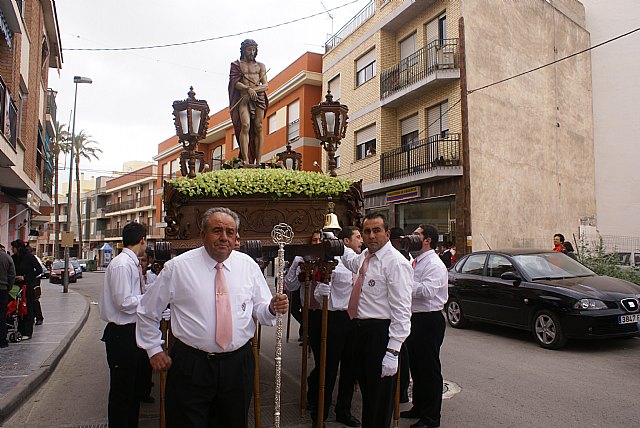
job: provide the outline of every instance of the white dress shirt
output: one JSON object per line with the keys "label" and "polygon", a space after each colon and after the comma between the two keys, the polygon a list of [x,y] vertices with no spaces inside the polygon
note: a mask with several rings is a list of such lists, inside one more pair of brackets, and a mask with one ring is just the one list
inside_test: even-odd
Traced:
{"label": "white dress shirt", "polygon": [[102,320],[120,325],[130,324],[136,322],[136,311],[141,298],[142,292],[138,267],[139,261],[137,256],[129,248],[124,248],[122,252],[110,262],[105,275],[103,288],[99,304],[100,316]]}
{"label": "white dress shirt", "polygon": [[[344,266],[339,256],[335,258],[338,262],[332,273],[330,287],[330,294],[328,298],[329,303],[328,308],[329,311],[346,311],[348,307],[348,304],[353,286],[354,279],[354,274]],[[320,301],[322,300],[320,296]]]}
{"label": "white dress shirt", "polygon": [[[410,333],[412,273],[411,264],[392,245],[389,240],[382,248],[378,249],[370,259],[363,285],[356,318],[363,319],[390,319],[388,348],[399,350],[401,345]],[[347,269],[357,274],[369,250],[365,250],[359,255],[349,248],[345,248],[345,252],[341,259]]]}
{"label": "white dress shirt", "polygon": [[428,250],[417,257],[413,274],[412,309],[412,313],[439,311],[443,309],[445,304],[448,299],[448,272],[445,265],[434,250]]}
{"label": "white dress shirt", "polygon": [[268,310],[272,296],[262,272],[254,260],[245,254],[235,251],[223,262],[223,270],[229,290],[232,318],[232,341],[228,348],[224,350],[215,342],[216,329],[215,277],[217,261],[211,258],[203,246],[189,251],[167,262],[157,279],[145,294],[138,309],[138,317],[136,335],[138,346],[146,350],[150,357],[161,351],[162,340],[158,324],[167,305],[171,304],[171,328],[174,336],[188,346],[207,352],[230,352],[238,349],[244,345],[254,336],[255,331],[254,316],[262,325],[275,325],[276,316]]}
{"label": "white dress shirt", "polygon": [[[300,294],[300,298],[302,306],[304,306],[305,298],[305,292],[304,286],[305,282],[298,279],[301,272],[300,264],[304,262],[304,259],[300,256],[296,256],[289,267],[285,275],[284,280],[284,287],[289,291],[294,291],[301,290]],[[311,288],[311,281],[309,284],[309,288]]]}

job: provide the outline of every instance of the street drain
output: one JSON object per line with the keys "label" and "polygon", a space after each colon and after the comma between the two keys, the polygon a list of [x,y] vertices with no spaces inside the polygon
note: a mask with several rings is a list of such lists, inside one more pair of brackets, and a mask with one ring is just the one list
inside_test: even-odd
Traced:
{"label": "street drain", "polygon": [[461,390],[460,386],[453,382],[444,380],[443,385],[443,394],[442,398],[447,399],[452,397],[461,391]]}

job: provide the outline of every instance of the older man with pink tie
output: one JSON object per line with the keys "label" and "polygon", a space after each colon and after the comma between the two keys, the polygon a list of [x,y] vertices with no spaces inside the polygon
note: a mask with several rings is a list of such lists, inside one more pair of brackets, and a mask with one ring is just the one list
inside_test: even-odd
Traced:
{"label": "older man with pink tie", "polygon": [[[147,350],[153,368],[158,371],[168,370],[165,407],[168,427],[189,427],[212,426],[243,428],[247,426],[253,383],[254,361],[250,346],[255,330],[254,317],[263,325],[275,325],[276,313],[284,314],[289,310],[286,295],[272,296],[260,268],[249,256],[234,250],[240,221],[236,213],[226,208],[216,207],[205,212],[202,219],[201,235],[203,246],[185,253],[167,262],[155,283],[145,295],[138,309],[137,339],[139,346]],[[159,326],[163,311],[169,303],[171,307],[172,331],[176,339],[170,356],[163,352]]]}

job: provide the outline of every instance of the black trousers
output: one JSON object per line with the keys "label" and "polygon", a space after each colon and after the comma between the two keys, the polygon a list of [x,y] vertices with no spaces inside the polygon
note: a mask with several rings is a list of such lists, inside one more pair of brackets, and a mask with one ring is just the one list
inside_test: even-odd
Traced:
{"label": "black trousers", "polygon": [[165,407],[168,428],[199,427],[246,428],[248,423],[248,413],[253,390],[254,362],[250,342],[235,351],[210,356],[206,353],[190,347],[177,340],[171,352],[172,362],[167,377]]}
{"label": "black trousers", "polygon": [[423,422],[431,426],[439,426],[440,422],[442,399],[443,380],[439,355],[445,332],[445,320],[441,311],[414,313],[411,319],[411,333],[407,340],[413,382],[413,405],[420,415]]}
{"label": "black trousers", "polygon": [[120,325],[109,323],[105,329],[102,339],[105,343],[108,363],[110,370],[110,384],[108,410],[108,417],[109,427],[119,428],[124,427],[138,427],[139,404],[143,383],[140,368],[143,364],[142,360],[146,359],[148,364],[148,357],[145,351],[137,347],[135,336],[135,323]]}
{"label": "black trousers", "polygon": [[[35,321],[43,321],[44,317],[43,316],[41,305],[39,298],[36,298],[34,301],[34,315]],[[36,286],[40,286],[41,279],[40,281],[39,277],[36,281]],[[35,298],[35,294],[34,293],[34,298]]]}
{"label": "black trousers", "polygon": [[302,333],[303,329],[302,330],[303,318],[302,311],[301,294],[301,290],[300,289],[293,291],[288,291],[288,295],[290,306],[291,313],[293,317],[299,324],[299,337],[302,337]]}
{"label": "black trousers", "polygon": [[18,327],[19,330],[22,335],[31,337],[33,335],[34,321],[34,307],[35,299],[34,284],[27,284],[25,288],[26,288],[27,307],[27,313],[19,320]]}
{"label": "black trousers", "polygon": [[386,352],[389,338],[388,331],[390,320],[381,320],[375,319],[363,320],[354,319],[354,358],[356,362],[355,371],[362,395],[362,428],[388,428],[391,422],[393,410],[393,403],[397,378],[397,374],[391,377],[381,377],[382,369],[382,361]]}
{"label": "black trousers", "polygon": [[0,344],[7,344],[7,337],[8,329],[6,321],[7,315],[8,295],[8,291],[5,285],[5,289],[0,289]]}
{"label": "black trousers", "polygon": [[[327,341],[325,375],[324,405],[323,409],[324,419],[327,419],[339,368],[340,374],[338,392],[335,410],[337,416],[346,416],[351,414],[351,404],[354,391],[355,379],[353,353],[354,344],[353,339],[353,324],[346,311],[329,311],[327,322]],[[308,391],[307,395],[308,401],[312,406],[312,419],[317,421],[317,406],[319,386],[321,327],[322,311],[318,310],[309,311],[309,333],[312,352],[314,356],[315,366],[308,378]]]}

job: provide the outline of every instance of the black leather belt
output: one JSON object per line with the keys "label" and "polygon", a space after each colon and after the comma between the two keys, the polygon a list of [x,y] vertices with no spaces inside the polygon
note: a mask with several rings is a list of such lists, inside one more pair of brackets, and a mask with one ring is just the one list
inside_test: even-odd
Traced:
{"label": "black leather belt", "polygon": [[235,350],[227,352],[214,352],[210,353],[205,351],[194,348],[182,342],[177,338],[174,345],[175,350],[188,352],[194,355],[205,358],[209,360],[220,360],[230,358],[244,350],[245,348],[249,348],[251,345],[251,340],[241,347]]}

